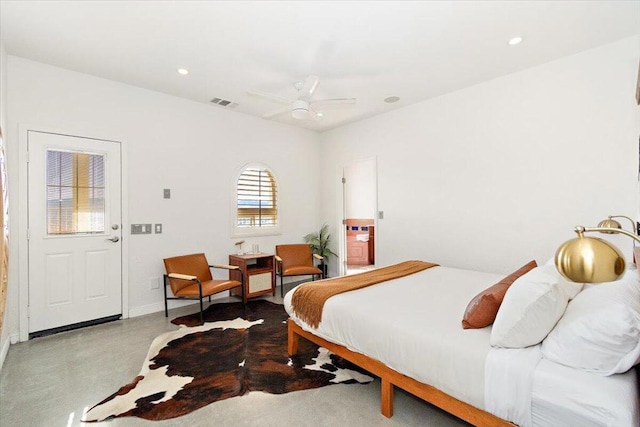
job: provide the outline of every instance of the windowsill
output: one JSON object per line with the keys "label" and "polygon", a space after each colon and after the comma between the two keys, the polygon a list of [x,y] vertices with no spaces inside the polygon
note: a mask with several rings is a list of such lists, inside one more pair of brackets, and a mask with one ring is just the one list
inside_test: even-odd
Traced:
{"label": "windowsill", "polygon": [[267,227],[245,228],[241,228],[235,227],[232,233],[232,238],[245,237],[273,236],[282,234],[280,227]]}

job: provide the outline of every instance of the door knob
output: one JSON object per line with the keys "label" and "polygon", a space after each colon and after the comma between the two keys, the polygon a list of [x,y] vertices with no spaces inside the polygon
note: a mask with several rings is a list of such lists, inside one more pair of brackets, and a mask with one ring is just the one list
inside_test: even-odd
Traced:
{"label": "door knob", "polygon": [[121,239],[117,236],[114,236],[112,237],[106,240],[108,240],[114,242],[114,243],[119,241]]}

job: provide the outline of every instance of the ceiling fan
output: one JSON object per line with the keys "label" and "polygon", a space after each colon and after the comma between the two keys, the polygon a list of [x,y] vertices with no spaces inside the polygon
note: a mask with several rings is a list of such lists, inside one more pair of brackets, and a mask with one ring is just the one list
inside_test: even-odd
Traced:
{"label": "ceiling fan", "polygon": [[309,118],[320,120],[323,118],[323,113],[317,110],[316,108],[329,105],[342,105],[355,104],[356,98],[321,99],[312,101],[312,97],[319,83],[319,77],[314,75],[309,75],[305,80],[294,83],[294,86],[297,91],[297,95],[295,99],[288,99],[272,94],[259,91],[249,90],[250,95],[261,97],[281,104],[285,104],[286,106],[267,113],[261,116],[266,119],[270,119],[276,116],[289,112],[294,119],[303,120]]}

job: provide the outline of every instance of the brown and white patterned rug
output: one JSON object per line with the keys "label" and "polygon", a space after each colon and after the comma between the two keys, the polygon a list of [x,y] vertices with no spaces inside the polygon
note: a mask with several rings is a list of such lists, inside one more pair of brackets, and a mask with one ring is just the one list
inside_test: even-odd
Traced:
{"label": "brown and white patterned rug", "polygon": [[287,315],[282,305],[263,300],[249,300],[245,306],[241,303],[214,304],[205,310],[205,325],[199,326],[199,313],[174,319],[173,323],[181,325],[177,331],[165,333],[153,341],[142,370],[134,380],[90,409],[82,421],[92,422],[127,416],[134,416],[150,420],[164,420],[184,415],[216,401],[256,391],[278,394],[299,390],[315,388],[338,383],[368,383],[373,379],[354,365],[318,346],[301,339],[299,354],[290,358],[287,354]]}

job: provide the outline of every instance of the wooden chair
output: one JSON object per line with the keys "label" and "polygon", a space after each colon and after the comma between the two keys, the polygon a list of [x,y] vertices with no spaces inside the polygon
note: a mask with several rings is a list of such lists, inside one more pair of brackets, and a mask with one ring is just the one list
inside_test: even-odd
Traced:
{"label": "wooden chair", "polygon": [[[230,270],[236,270],[240,268],[236,266],[217,264],[209,265],[204,253],[194,254],[163,259],[166,271],[164,278],[165,317],[168,317],[168,299],[188,299],[200,301],[200,323],[204,324],[203,315],[203,298],[208,297],[211,303],[211,295],[238,287],[241,287],[244,302],[244,285],[243,280],[239,281],[235,280],[217,280],[213,279],[210,268],[218,268]],[[174,297],[167,296],[167,286],[170,287]]]}
{"label": "wooden chair", "polygon": [[[281,297],[284,297],[284,291],[283,278],[288,277],[304,275],[311,275],[313,281],[317,275],[324,280],[324,258],[317,254],[312,254],[312,250],[310,244],[287,244],[285,245],[276,245],[276,253],[275,257],[277,264],[276,275],[280,276],[281,288]],[[321,268],[315,266],[314,259],[320,260]]]}

